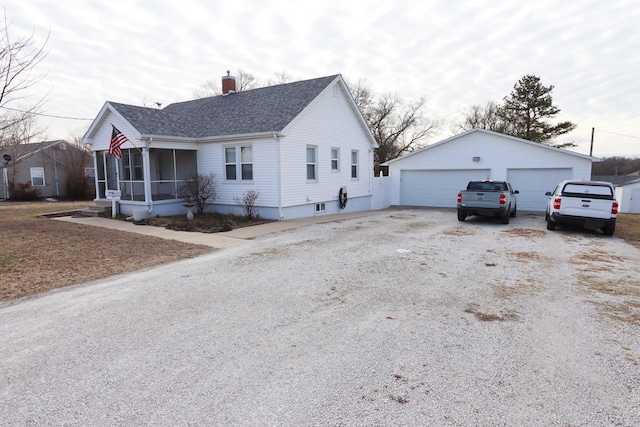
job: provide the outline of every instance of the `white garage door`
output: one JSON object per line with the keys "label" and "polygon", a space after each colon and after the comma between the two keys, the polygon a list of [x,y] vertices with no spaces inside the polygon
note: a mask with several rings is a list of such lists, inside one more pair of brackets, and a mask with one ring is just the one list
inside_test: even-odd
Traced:
{"label": "white garage door", "polygon": [[461,190],[465,188],[470,180],[477,180],[488,179],[490,172],[488,169],[476,169],[474,170],[405,170],[401,171],[400,195],[400,204],[404,206],[452,207],[456,207],[457,193]]}
{"label": "white garage door", "polygon": [[517,204],[518,210],[533,211],[545,211],[548,198],[544,193],[552,191],[561,180],[572,179],[572,170],[569,168],[540,168],[538,169],[509,169],[507,173],[507,179],[512,185],[514,189],[521,193],[517,196]]}

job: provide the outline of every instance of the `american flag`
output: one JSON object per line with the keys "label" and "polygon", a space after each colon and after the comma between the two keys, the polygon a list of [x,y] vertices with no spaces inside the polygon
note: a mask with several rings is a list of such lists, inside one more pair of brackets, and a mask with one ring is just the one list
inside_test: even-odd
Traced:
{"label": "american flag", "polygon": [[120,146],[129,141],[119,130],[112,125],[112,134],[109,149],[109,153],[113,155],[117,159],[121,159],[121,151]]}

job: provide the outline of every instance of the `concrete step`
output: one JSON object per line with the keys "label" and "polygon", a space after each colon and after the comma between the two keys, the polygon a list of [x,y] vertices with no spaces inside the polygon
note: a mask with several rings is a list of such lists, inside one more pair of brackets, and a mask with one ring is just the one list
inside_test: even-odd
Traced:
{"label": "concrete step", "polygon": [[111,212],[112,206],[111,201],[96,201],[94,205],[85,208],[80,210],[80,215],[88,217],[111,216]]}

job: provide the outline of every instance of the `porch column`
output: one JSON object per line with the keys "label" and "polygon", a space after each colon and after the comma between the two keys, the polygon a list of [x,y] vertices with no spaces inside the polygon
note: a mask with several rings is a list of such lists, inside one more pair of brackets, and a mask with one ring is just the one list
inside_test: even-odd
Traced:
{"label": "porch column", "polygon": [[[94,151],[93,150],[92,154],[94,166],[94,184],[96,192],[94,201],[98,199],[100,199],[100,195],[99,178],[100,172],[98,168],[98,162],[97,160],[98,152]],[[105,187],[106,185],[106,174],[105,176]]]}
{"label": "porch column", "polygon": [[145,202],[151,209],[152,197],[151,183],[150,162],[150,158],[149,153],[150,149],[147,147],[142,148],[143,169],[144,187],[145,198]]}

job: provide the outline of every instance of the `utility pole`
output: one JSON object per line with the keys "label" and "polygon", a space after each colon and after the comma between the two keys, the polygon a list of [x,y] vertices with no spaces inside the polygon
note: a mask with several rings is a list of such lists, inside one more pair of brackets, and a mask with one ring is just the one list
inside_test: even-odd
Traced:
{"label": "utility pole", "polygon": [[592,156],[594,140],[594,134],[595,128],[593,127],[592,126],[591,139],[590,154],[588,155]]}

